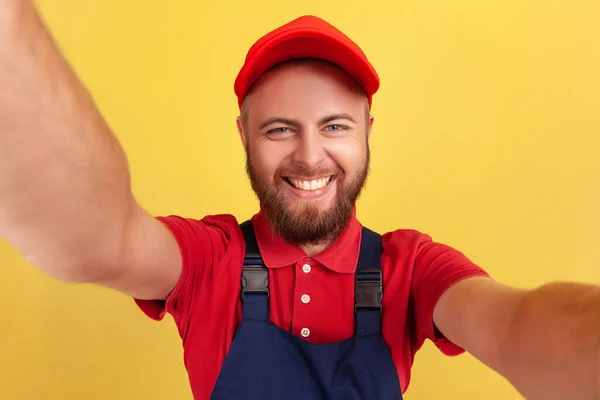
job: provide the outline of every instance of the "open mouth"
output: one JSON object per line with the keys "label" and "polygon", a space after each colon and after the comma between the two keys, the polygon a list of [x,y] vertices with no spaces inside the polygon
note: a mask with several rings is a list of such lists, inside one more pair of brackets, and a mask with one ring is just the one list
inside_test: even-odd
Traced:
{"label": "open mouth", "polygon": [[330,175],[330,176],[319,178],[320,179],[306,180],[288,177],[283,178],[288,184],[297,189],[309,192],[324,188],[330,184],[334,179],[336,175]]}

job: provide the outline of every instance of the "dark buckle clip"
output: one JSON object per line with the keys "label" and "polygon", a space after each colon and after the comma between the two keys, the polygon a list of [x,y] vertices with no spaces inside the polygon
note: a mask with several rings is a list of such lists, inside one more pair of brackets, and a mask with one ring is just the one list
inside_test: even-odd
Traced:
{"label": "dark buckle clip", "polygon": [[243,266],[241,286],[242,286],[241,293],[241,298],[244,298],[245,293],[266,293],[269,297],[269,288],[268,290],[269,281],[268,270],[263,266],[257,265]]}
{"label": "dark buckle clip", "polygon": [[355,297],[355,313],[357,309],[378,309],[381,314],[382,310],[383,286],[382,281],[368,280],[363,281],[359,280],[356,282]]}

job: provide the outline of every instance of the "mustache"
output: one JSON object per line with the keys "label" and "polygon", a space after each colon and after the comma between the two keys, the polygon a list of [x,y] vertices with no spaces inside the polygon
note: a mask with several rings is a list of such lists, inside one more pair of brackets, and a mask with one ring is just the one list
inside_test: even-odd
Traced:
{"label": "mustache", "polygon": [[302,165],[297,165],[287,168],[282,168],[278,170],[277,174],[281,177],[288,177],[307,178],[307,179],[320,177],[334,175],[340,175],[342,172],[339,167],[325,167],[307,168]]}

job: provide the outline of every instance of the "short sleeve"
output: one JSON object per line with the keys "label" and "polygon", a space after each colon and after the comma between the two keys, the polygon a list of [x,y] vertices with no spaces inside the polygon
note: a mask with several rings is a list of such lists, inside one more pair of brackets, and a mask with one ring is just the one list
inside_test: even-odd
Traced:
{"label": "short sleeve", "polygon": [[490,276],[481,268],[468,259],[465,255],[449,246],[431,241],[429,238],[420,244],[416,255],[411,286],[411,293],[415,307],[416,337],[417,343],[423,343],[425,339],[431,340],[442,353],[449,356],[455,356],[463,353],[464,349],[453,343],[443,336],[436,328],[433,321],[433,311],[438,300],[447,289],[456,283],[467,278],[479,276]]}
{"label": "short sleeve", "polygon": [[162,300],[147,300],[133,299],[137,305],[145,315],[154,320],[161,321],[168,312],[172,316],[178,327],[182,338],[185,333],[189,320],[190,311],[212,282],[214,274],[221,264],[227,252],[242,251],[239,247],[241,234],[236,218],[230,215],[220,215],[216,216],[208,216],[200,220],[193,219],[176,216],[155,217],[168,228],[176,240],[180,251],[182,262],[182,270],[178,282],[166,301]]}

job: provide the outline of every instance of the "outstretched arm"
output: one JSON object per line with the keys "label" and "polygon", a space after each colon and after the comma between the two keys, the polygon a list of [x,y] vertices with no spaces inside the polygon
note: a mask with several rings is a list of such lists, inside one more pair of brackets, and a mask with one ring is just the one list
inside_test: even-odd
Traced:
{"label": "outstretched arm", "polygon": [[528,399],[540,400],[565,399],[592,400],[600,399],[600,286],[561,282],[552,283],[530,291],[511,288],[486,278],[473,278],[459,282],[445,292],[437,303],[434,313],[434,321],[439,330],[447,337],[506,378]]}
{"label": "outstretched arm", "polygon": [[124,151],[95,106],[91,97],[70,68],[29,0],[0,0],[0,236],[8,241],[35,265],[50,275],[67,281],[100,283],[139,298],[164,298],[174,286],[180,274],[180,254],[174,239],[162,224],[146,213],[136,202],[131,192],[129,171]]}

